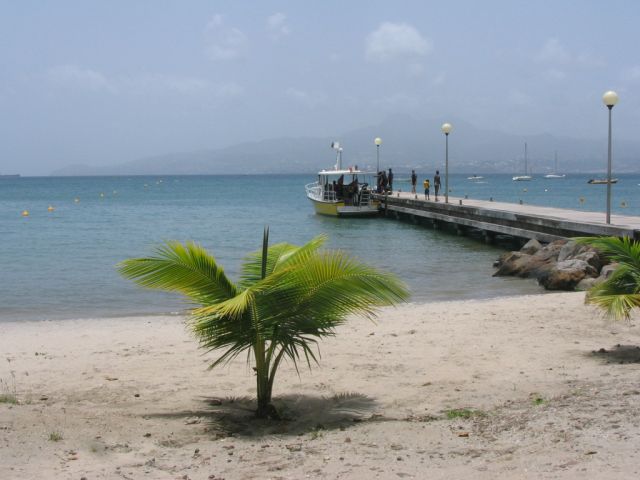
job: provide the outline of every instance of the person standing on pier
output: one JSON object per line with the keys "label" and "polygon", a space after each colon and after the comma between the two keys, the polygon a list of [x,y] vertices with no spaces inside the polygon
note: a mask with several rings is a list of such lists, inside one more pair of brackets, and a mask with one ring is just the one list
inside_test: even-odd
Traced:
{"label": "person standing on pier", "polygon": [[441,179],[440,177],[439,170],[436,170],[436,173],[434,177],[434,181],[435,199],[436,203],[438,200],[438,196],[441,186]]}
{"label": "person standing on pier", "polygon": [[392,189],[393,180],[393,176],[394,176],[391,168],[389,168],[388,171],[388,177],[387,175],[388,181],[389,191],[392,192],[393,188]]}
{"label": "person standing on pier", "polygon": [[425,200],[430,200],[430,195],[429,197],[430,189],[430,183],[429,179],[425,179],[423,183],[424,190]]}
{"label": "person standing on pier", "polygon": [[413,171],[412,169],[411,180],[412,189],[411,192],[412,194],[416,194],[416,190],[417,176],[414,169]]}

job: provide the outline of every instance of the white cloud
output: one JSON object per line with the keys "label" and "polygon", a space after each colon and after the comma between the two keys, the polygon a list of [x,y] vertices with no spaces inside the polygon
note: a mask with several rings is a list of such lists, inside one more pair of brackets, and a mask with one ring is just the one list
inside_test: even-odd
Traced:
{"label": "white cloud", "polygon": [[529,106],[534,103],[532,98],[527,94],[521,91],[516,89],[512,89],[508,94],[507,100],[509,104],[520,107]]}
{"label": "white cloud", "polygon": [[276,39],[286,36],[290,34],[290,29],[286,21],[286,15],[280,12],[279,12],[267,17],[267,29],[271,36]]}
{"label": "white cloud", "polygon": [[46,73],[46,78],[55,85],[61,87],[78,89],[79,88],[96,92],[104,92],[133,95],[162,95],[167,94],[190,95],[201,95],[212,96],[220,99],[234,97],[242,94],[243,90],[237,83],[227,83],[219,84],[213,83],[206,79],[196,77],[161,74],[140,74],[110,78],[103,74],[94,70],[68,65],[52,67]]}
{"label": "white cloud", "polygon": [[288,88],[285,93],[289,97],[306,106],[310,108],[314,108],[326,102],[327,98],[325,94],[321,93],[313,93],[293,88]]}
{"label": "white cloud", "polygon": [[431,81],[432,85],[437,86],[443,85],[446,81],[446,74],[443,72],[441,72],[435,76]]}
{"label": "white cloud", "polygon": [[235,83],[227,83],[223,84],[216,84],[212,86],[212,91],[215,96],[219,98],[231,98],[239,96],[244,93],[244,89],[239,85]]}
{"label": "white cloud", "polygon": [[221,15],[214,15],[205,28],[206,53],[209,58],[214,61],[235,59],[244,55],[248,49],[249,42],[247,37],[241,30],[226,25]]}
{"label": "white cloud", "polygon": [[395,112],[400,111],[412,111],[420,108],[422,104],[419,98],[413,95],[400,92],[386,97],[378,98],[373,101],[375,107],[385,111]]}
{"label": "white cloud", "polygon": [[541,63],[551,64],[568,67],[573,66],[592,68],[600,68],[606,66],[606,62],[601,58],[587,52],[582,52],[577,54],[570,51],[564,46],[560,42],[557,38],[549,38],[538,52],[534,56],[535,60]]}
{"label": "white cloud", "polygon": [[146,94],[151,93],[173,92],[181,94],[192,94],[204,91],[211,86],[209,82],[199,78],[175,76],[159,74],[145,74],[119,79],[124,91],[129,92]]}
{"label": "white cloud", "polygon": [[606,62],[603,58],[595,56],[589,53],[580,53],[576,58],[576,62],[581,66],[593,68],[601,68],[606,67]]}
{"label": "white cloud", "polygon": [[565,72],[561,70],[551,68],[545,72],[543,73],[544,77],[548,80],[556,81],[560,81],[565,80],[567,76]]}
{"label": "white cloud", "polygon": [[624,77],[628,80],[637,81],[635,80],[640,80],[640,66],[636,65],[627,69],[624,73]]}
{"label": "white cloud", "polygon": [[566,64],[570,62],[571,56],[565,47],[561,45],[557,38],[549,38],[538,52],[535,57],[537,61],[547,63]]}
{"label": "white cloud", "polygon": [[394,23],[386,22],[380,25],[378,29],[369,34],[366,39],[366,58],[370,60],[383,62],[401,57],[410,57],[423,56],[429,53],[432,49],[432,45],[430,41],[422,36],[413,26],[403,23]]}
{"label": "white cloud", "polygon": [[426,69],[424,65],[416,62],[415,63],[411,63],[408,67],[408,74],[414,77],[420,77],[424,75],[426,71]]}
{"label": "white cloud", "polygon": [[50,68],[46,73],[46,77],[53,83],[61,87],[94,91],[105,91],[113,93],[117,90],[113,84],[101,73],[91,69],[82,68],[75,65],[61,65]]}

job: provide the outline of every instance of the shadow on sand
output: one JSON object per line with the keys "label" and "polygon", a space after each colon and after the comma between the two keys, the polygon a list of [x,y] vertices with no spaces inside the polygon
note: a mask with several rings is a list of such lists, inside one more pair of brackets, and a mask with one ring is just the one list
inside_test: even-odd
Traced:
{"label": "shadow on sand", "polygon": [[592,352],[586,355],[590,357],[602,359],[607,363],[616,363],[620,364],[633,363],[640,363],[640,346],[632,345],[626,345],[616,344],[613,348],[608,350],[604,348]]}
{"label": "shadow on sand", "polygon": [[283,420],[260,419],[255,417],[256,400],[248,397],[222,398],[201,397],[202,409],[167,413],[145,414],[145,417],[184,419],[186,423],[197,423],[206,425],[209,433],[219,436],[265,436],[274,434],[294,436],[318,430],[344,429],[357,422],[376,420],[384,421],[383,416],[373,413],[377,403],[369,397],[355,393],[346,393],[328,397],[320,397],[305,395],[283,395],[272,400]]}

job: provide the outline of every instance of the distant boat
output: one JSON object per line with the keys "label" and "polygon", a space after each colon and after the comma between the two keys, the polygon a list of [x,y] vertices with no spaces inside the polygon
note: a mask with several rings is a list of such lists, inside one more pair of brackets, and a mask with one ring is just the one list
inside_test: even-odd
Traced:
{"label": "distant boat", "polygon": [[481,176],[474,175],[472,176],[467,177],[468,180],[475,181],[485,179],[483,178],[485,177]]}
{"label": "distant boat", "polygon": [[514,181],[528,181],[532,180],[532,176],[528,175],[527,168],[527,144],[525,141],[524,150],[524,175],[521,175],[512,177],[513,182]]}
{"label": "distant boat", "polygon": [[557,164],[557,152],[555,152],[555,164],[554,173],[548,174],[543,177],[545,178],[554,179],[565,178],[566,174],[558,174],[557,171],[558,171]]}
{"label": "distant boat", "polygon": [[[590,179],[586,182],[589,184],[605,184],[609,183],[607,179]],[[613,184],[617,183],[618,181],[618,179],[616,178],[612,178],[610,183]]]}

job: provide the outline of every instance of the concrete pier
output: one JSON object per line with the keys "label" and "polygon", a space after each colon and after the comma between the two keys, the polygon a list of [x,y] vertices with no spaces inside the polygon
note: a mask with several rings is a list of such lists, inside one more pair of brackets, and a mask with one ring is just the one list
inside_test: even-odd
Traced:
{"label": "concrete pier", "polygon": [[525,240],[534,239],[544,242],[579,236],[607,236],[630,237],[640,241],[640,217],[617,215],[611,215],[611,224],[605,224],[605,213],[518,204],[468,199],[449,196],[449,203],[445,203],[443,194],[436,203],[432,194],[430,202],[422,196],[404,192],[394,192],[389,195],[374,195],[381,203],[381,212],[388,217],[423,223],[439,228],[446,226],[459,235],[464,235],[471,229],[479,232],[488,243],[492,242],[496,235],[505,235]]}

